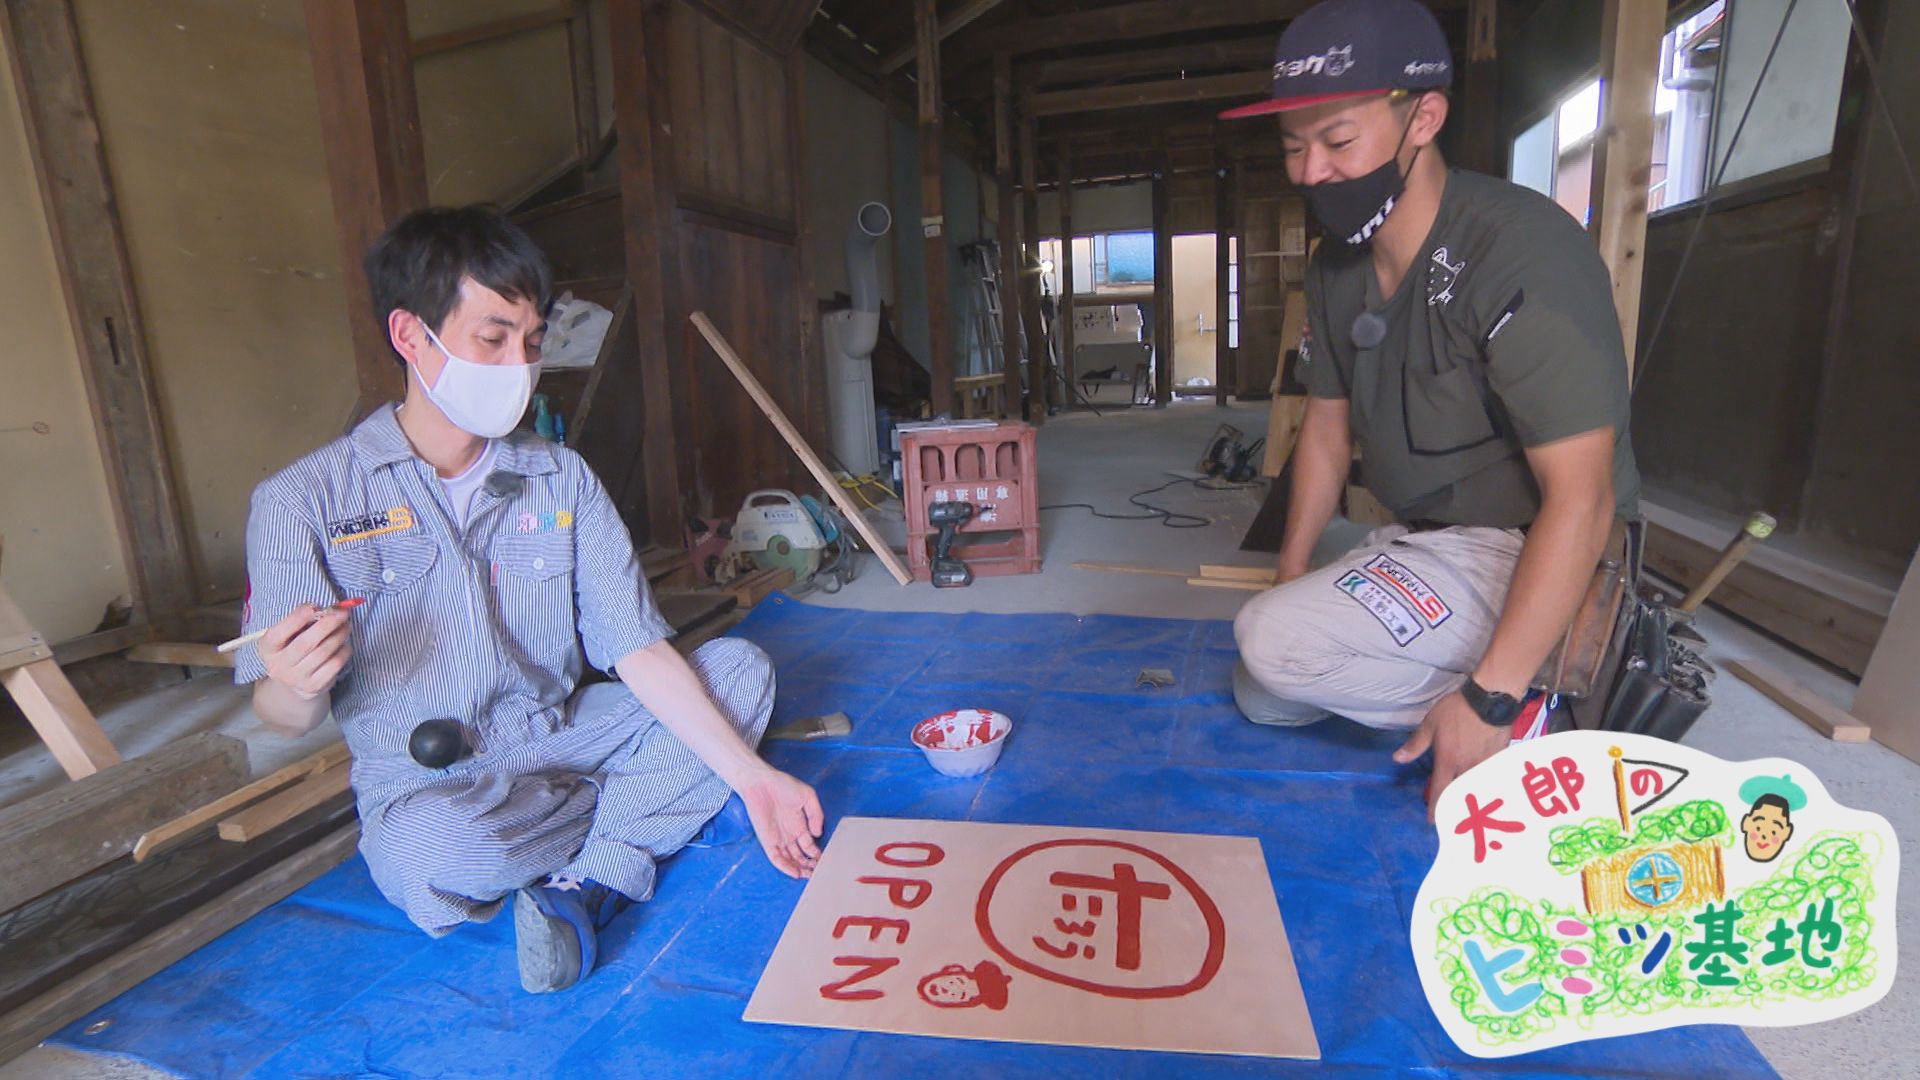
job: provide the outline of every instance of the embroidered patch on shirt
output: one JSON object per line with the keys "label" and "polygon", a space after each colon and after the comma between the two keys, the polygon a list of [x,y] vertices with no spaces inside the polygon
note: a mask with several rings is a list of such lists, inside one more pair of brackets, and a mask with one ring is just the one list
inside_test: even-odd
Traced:
{"label": "embroidered patch on shirt", "polygon": [[1404,598],[1429,626],[1437,628],[1452,615],[1450,607],[1423,579],[1402,564],[1386,555],[1376,555],[1364,568],[1389,588]]}
{"label": "embroidered patch on shirt", "polygon": [[1336,587],[1354,599],[1386,628],[1399,646],[1404,647],[1423,633],[1420,625],[1411,612],[1394,595],[1356,569],[1335,580]]}
{"label": "embroidered patch on shirt", "polygon": [[524,512],[518,515],[516,528],[519,533],[542,533],[571,528],[574,518],[570,511],[560,510],[536,513]]}
{"label": "embroidered patch on shirt", "polygon": [[409,507],[401,506],[382,511],[374,512],[362,516],[326,523],[326,529],[330,543],[337,544],[413,529],[416,523],[413,513]]}

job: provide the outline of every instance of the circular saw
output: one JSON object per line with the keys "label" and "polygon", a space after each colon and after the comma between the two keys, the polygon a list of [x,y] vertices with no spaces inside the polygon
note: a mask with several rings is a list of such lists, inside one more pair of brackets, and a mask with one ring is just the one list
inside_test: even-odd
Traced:
{"label": "circular saw", "polygon": [[808,579],[820,567],[826,542],[804,502],[789,491],[769,489],[752,492],[747,496],[734,522],[732,540],[728,547],[729,554],[746,554],[761,569],[786,568],[794,573],[796,580]]}

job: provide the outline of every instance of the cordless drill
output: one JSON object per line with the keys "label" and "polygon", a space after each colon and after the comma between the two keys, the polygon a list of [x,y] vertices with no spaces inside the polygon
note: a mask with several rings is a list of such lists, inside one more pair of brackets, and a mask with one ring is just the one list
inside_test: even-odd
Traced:
{"label": "cordless drill", "polygon": [[933,502],[928,509],[928,523],[939,528],[937,545],[931,569],[931,582],[937,589],[969,586],[974,578],[972,571],[962,560],[952,557],[950,553],[957,530],[971,520],[975,512],[975,506],[967,501]]}

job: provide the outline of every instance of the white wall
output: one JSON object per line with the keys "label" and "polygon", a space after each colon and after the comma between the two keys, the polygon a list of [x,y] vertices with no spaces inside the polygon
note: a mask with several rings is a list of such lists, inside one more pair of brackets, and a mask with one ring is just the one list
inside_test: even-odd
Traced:
{"label": "white wall", "polygon": [[[1153,228],[1151,182],[1142,181],[1134,183],[1074,188],[1072,204],[1072,225],[1077,236],[1119,231],[1145,230]],[[1059,200],[1057,191],[1049,191],[1039,194],[1039,220],[1050,236],[1059,234]]]}

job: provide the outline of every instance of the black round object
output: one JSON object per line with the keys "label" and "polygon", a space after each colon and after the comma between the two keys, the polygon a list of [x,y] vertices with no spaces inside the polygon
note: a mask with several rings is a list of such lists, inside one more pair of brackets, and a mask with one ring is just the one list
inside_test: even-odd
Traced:
{"label": "black round object", "polygon": [[463,727],[453,719],[433,719],[422,722],[414,729],[409,740],[409,754],[416,762],[427,768],[440,769],[449,767],[465,756],[466,750]]}

